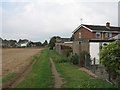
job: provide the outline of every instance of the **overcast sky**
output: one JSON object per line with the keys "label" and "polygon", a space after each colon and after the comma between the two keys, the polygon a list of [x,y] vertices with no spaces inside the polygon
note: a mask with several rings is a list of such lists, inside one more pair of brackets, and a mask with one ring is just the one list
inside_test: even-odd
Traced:
{"label": "overcast sky", "polygon": [[[67,38],[71,37],[72,33],[74,30],[74,29],[78,27],[81,23],[80,19],[82,18],[83,19],[82,22],[84,24],[101,25],[105,25],[106,22],[110,22],[112,26],[118,26],[118,2],[119,0],[75,0],[2,0],[0,3],[0,27],[2,31],[1,35],[0,33],[0,37],[1,37],[5,39],[14,39],[19,40],[20,38],[23,39],[28,39],[34,41],[39,41],[43,42],[44,40],[48,40],[53,36],[67,37]],[[2,26],[1,24],[2,22]]]}

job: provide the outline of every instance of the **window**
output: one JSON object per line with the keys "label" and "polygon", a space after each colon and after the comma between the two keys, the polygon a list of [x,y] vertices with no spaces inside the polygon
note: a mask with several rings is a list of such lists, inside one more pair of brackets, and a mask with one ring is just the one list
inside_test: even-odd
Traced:
{"label": "window", "polygon": [[96,32],[96,38],[100,38],[100,32]]}
{"label": "window", "polygon": [[105,37],[108,38],[112,37],[112,33],[107,33],[106,32]]}
{"label": "window", "polygon": [[79,38],[81,38],[81,32],[79,32]]}

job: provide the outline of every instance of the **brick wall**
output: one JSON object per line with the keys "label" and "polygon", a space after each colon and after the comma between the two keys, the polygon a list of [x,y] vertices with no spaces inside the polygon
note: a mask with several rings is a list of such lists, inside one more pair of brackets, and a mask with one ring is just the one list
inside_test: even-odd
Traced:
{"label": "brick wall", "polygon": [[[80,53],[83,51],[87,51],[89,54],[89,42],[82,40],[84,41],[74,41],[73,44],[73,55],[75,55],[75,53],[80,56]],[[81,62],[80,58],[79,57],[79,65],[81,65],[80,61]]]}
{"label": "brick wall", "polygon": [[75,40],[79,38],[79,32],[81,32],[81,38],[87,38],[91,39],[96,37],[96,33],[91,32],[88,30],[82,27],[82,28],[79,29],[74,35]]}
{"label": "brick wall", "polygon": [[[103,40],[107,40],[110,39],[105,37],[105,33],[102,34],[102,33],[100,33],[101,35],[100,38],[96,38],[96,32],[92,32],[83,27],[81,28],[74,34],[74,38],[75,40],[79,39],[79,32],[81,32],[81,39],[102,39],[102,35],[103,35]],[[112,32],[112,37],[116,36],[117,35],[119,34],[113,33]]]}

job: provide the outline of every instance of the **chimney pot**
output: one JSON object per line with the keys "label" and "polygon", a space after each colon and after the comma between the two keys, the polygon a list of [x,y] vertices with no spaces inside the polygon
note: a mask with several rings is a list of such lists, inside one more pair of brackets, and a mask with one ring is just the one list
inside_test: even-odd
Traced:
{"label": "chimney pot", "polygon": [[108,21],[106,24],[106,27],[110,27],[110,23]]}

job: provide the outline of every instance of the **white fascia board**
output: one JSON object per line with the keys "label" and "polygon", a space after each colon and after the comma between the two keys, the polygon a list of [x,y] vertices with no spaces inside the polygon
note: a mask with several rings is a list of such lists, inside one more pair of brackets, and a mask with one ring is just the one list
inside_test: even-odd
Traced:
{"label": "white fascia board", "polygon": [[72,33],[76,32],[81,26],[80,24]]}
{"label": "white fascia board", "polygon": [[81,25],[77,27],[72,33],[76,32],[79,28],[83,27],[87,29],[92,32],[94,31],[90,29],[83,25]]}
{"label": "white fascia board", "polygon": [[91,29],[86,27],[86,26],[83,25],[81,26],[87,29],[92,32],[94,31],[92,30]]}
{"label": "white fascia board", "polygon": [[97,30],[92,30],[92,32],[105,32],[116,33],[120,33],[119,31],[109,31]]}
{"label": "white fascia board", "polygon": [[72,41],[70,42],[63,42],[66,43],[74,43]]}

